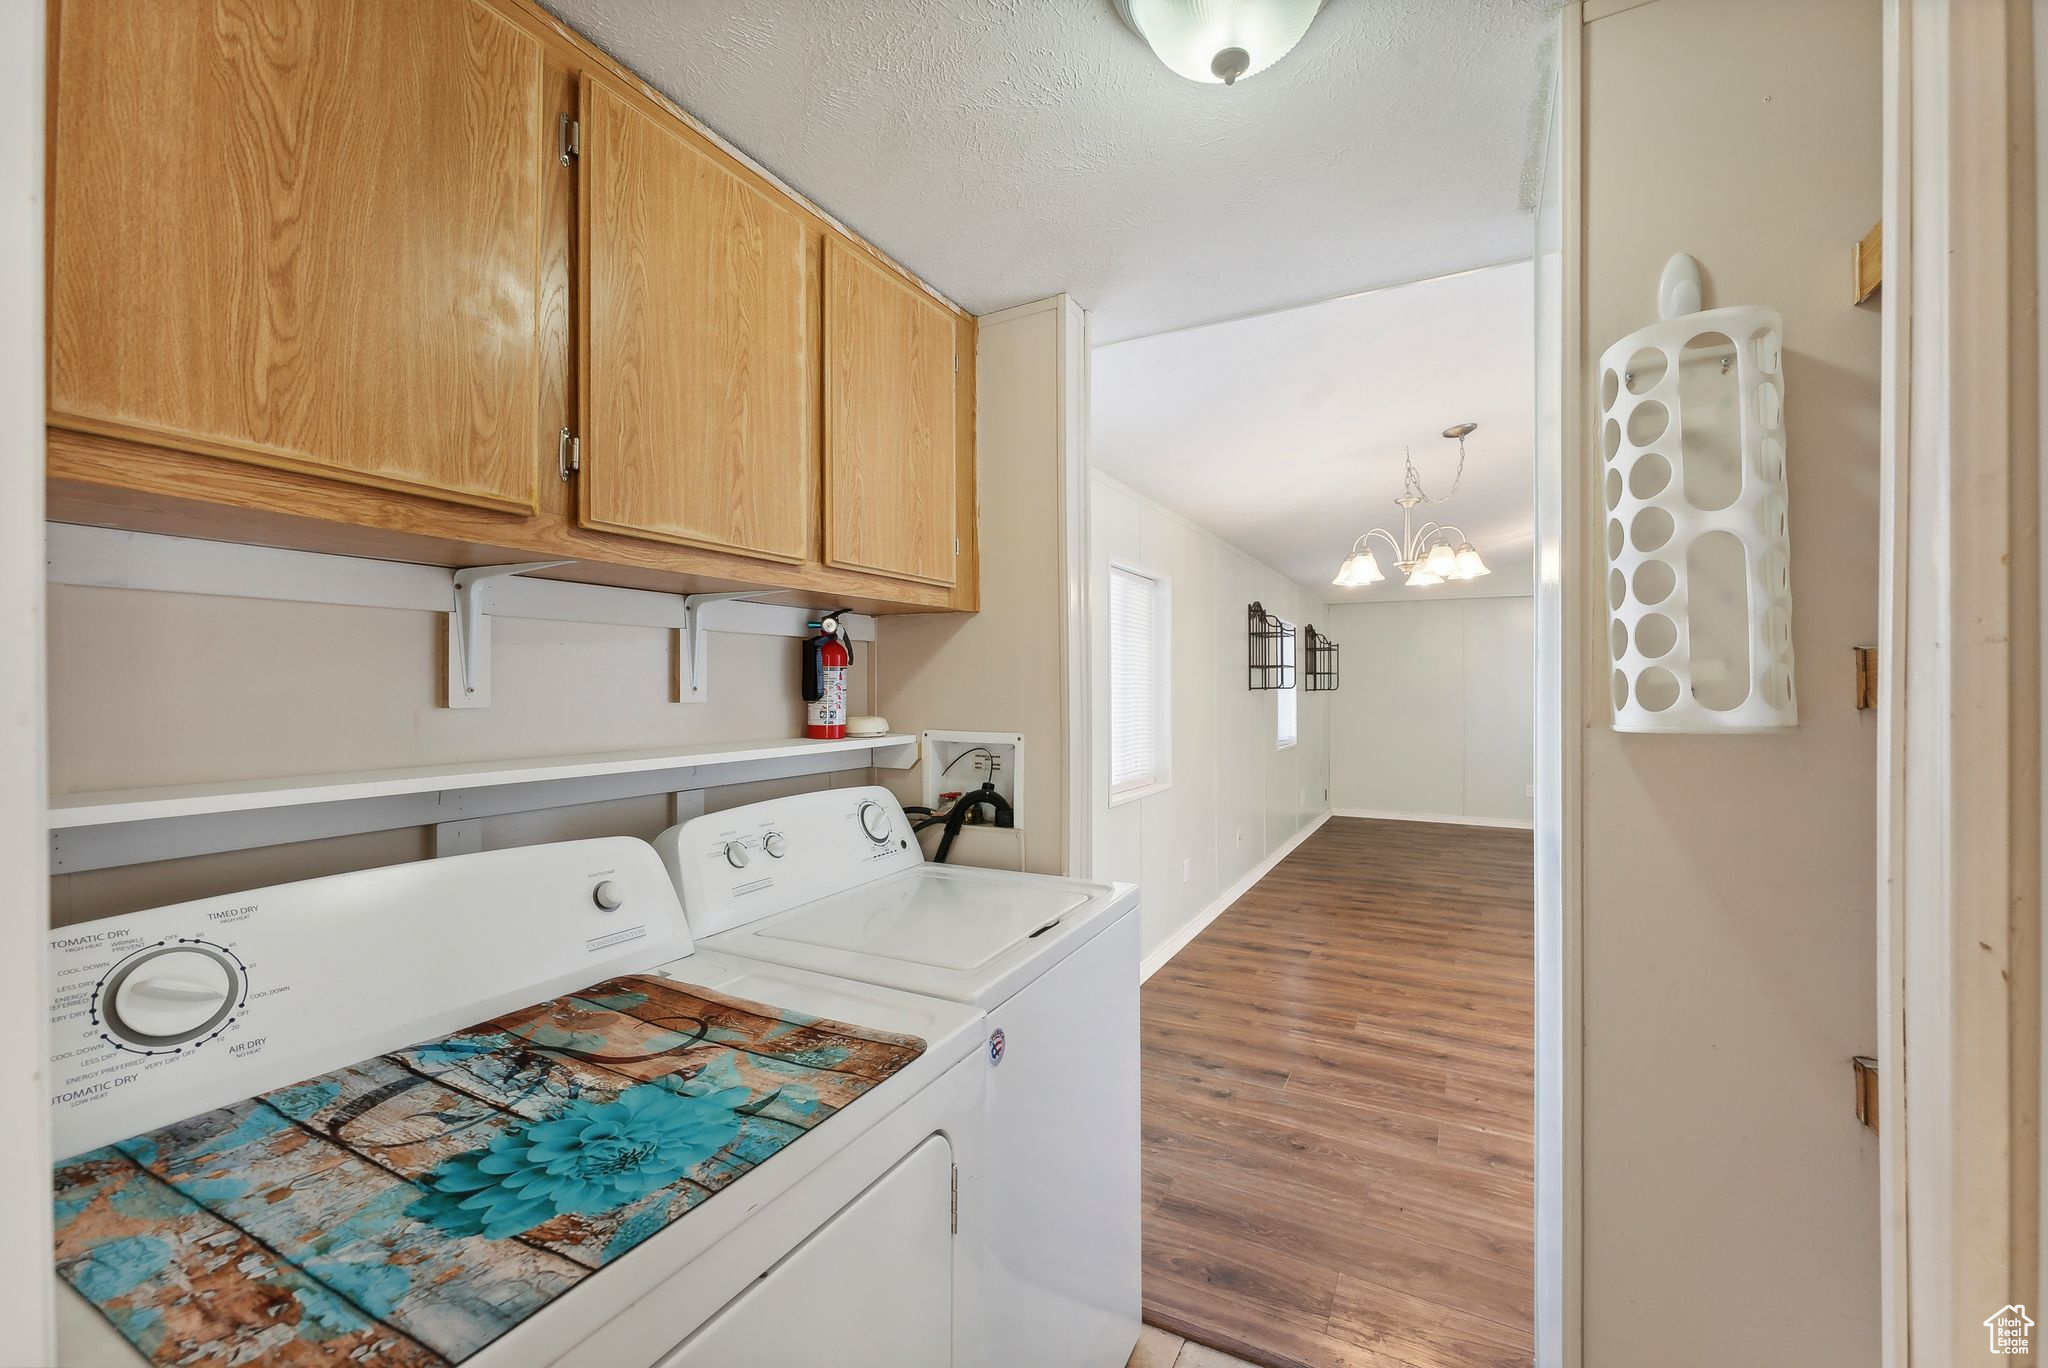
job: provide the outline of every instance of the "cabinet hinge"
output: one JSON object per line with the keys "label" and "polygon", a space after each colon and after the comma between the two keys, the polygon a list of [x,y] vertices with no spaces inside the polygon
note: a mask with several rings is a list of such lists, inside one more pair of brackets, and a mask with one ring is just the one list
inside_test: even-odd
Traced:
{"label": "cabinet hinge", "polygon": [[561,479],[565,482],[569,481],[573,474],[580,471],[580,440],[567,426],[560,430],[558,449],[558,466]]}
{"label": "cabinet hinge", "polygon": [[958,1235],[958,1208],[959,1170],[957,1165],[952,1165],[951,1170],[951,1186],[950,1209],[951,1233]]}
{"label": "cabinet hinge", "polygon": [[957,557],[961,554],[962,546],[960,538],[956,537],[953,544],[953,554]]}
{"label": "cabinet hinge", "polygon": [[581,123],[566,113],[559,115],[558,124],[560,163],[566,167],[572,160],[580,156],[581,146]]}
{"label": "cabinet hinge", "polygon": [[960,369],[960,355],[956,352],[953,361],[953,368],[957,374]]}

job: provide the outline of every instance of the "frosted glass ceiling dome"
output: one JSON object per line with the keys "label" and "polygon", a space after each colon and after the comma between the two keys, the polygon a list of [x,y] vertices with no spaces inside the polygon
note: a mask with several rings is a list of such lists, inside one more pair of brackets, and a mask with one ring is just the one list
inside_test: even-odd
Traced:
{"label": "frosted glass ceiling dome", "polygon": [[1265,70],[1290,52],[1305,34],[1325,0],[1113,0],[1120,14],[1171,70],[1193,81],[1227,84]]}

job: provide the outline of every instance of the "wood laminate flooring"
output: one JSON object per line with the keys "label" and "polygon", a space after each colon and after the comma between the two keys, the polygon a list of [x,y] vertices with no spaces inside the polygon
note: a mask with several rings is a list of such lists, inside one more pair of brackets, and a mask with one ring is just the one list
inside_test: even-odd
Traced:
{"label": "wood laminate flooring", "polygon": [[1274,1368],[1526,1368],[1532,1357],[1533,1180],[1532,1176],[1533,967],[1531,835],[1519,830],[1332,818],[1148,982],[1143,991],[1144,1319],[1174,1334]]}

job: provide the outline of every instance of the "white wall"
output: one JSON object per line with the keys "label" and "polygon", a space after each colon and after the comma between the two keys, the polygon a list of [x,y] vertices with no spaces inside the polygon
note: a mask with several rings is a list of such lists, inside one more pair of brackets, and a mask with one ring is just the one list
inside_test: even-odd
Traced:
{"label": "white wall", "polygon": [[1669,254],[1686,250],[1702,262],[1710,304],[1769,304],[1782,312],[1799,727],[1765,736],[1627,736],[1610,731],[1595,432],[1571,454],[1571,502],[1583,556],[1570,564],[1582,606],[1583,694],[1583,1200],[1585,1361],[1590,1365],[1870,1365],[1880,1361],[1877,1140],[1852,1116],[1850,1058],[1876,1046],[1874,716],[1854,708],[1851,648],[1877,636],[1880,313],[1849,302],[1848,251],[1881,214],[1881,5],[1864,0],[1655,0],[1606,13],[1583,28],[1585,329],[1572,380],[1579,404],[1590,407],[1601,349],[1654,317],[1655,283]]}
{"label": "white wall", "polygon": [[45,876],[42,618],[42,522],[44,459],[43,277],[44,3],[30,0],[0,7],[0,108],[12,133],[0,154],[0,448],[8,453],[0,468],[0,758],[0,904],[8,909],[0,945],[0,1018],[11,1046],[0,1076],[0,1111],[18,1120],[0,1130],[0,1283],[8,1289],[6,1314],[0,1317],[0,1365],[23,1368],[49,1363],[52,1284],[47,1131],[20,1120],[46,1114]]}
{"label": "white wall", "polygon": [[1340,646],[1340,688],[1329,696],[1332,806],[1340,811],[1421,818],[1460,818],[1522,825],[1532,818],[1534,687],[1533,600],[1527,597],[1469,597],[1433,601],[1349,602],[1326,609],[1330,633]]}
{"label": "white wall", "polygon": [[[710,699],[701,705],[671,703],[674,631],[503,618],[494,621],[493,706],[472,710],[443,709],[445,614],[56,585],[48,589],[50,792],[65,793],[799,735],[802,727],[797,639],[710,632]],[[61,924],[243,888],[420,858],[428,853],[426,829],[408,829],[62,876],[49,881],[53,921]],[[648,798],[492,820],[483,832],[487,846],[605,834],[652,836],[668,823],[665,799]],[[820,777],[710,790],[708,809],[833,782]],[[856,711],[871,697],[872,652],[858,648],[849,688]]]}
{"label": "white wall", "polygon": [[[1328,808],[1329,754],[1326,694],[1299,691],[1298,742],[1285,750],[1276,746],[1277,695],[1247,688],[1247,604],[1255,600],[1296,625],[1326,626],[1318,595],[1099,473],[1091,479],[1089,584],[1092,599],[1095,741],[1095,875],[1142,884],[1142,950],[1150,957],[1197,920],[1224,894]],[[1110,806],[1106,771],[1108,662],[1106,586],[1109,563],[1125,563],[1171,581],[1171,785],[1165,791]]]}

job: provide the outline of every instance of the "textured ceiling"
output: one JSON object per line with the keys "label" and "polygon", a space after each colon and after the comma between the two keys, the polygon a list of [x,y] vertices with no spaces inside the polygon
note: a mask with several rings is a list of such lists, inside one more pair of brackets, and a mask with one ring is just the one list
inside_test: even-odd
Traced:
{"label": "textured ceiling", "polygon": [[1096,339],[1112,341],[1526,256],[1556,0],[1332,0],[1289,58],[1232,89],[1187,81],[1167,70],[1117,17],[1111,0],[543,0],[747,154],[975,314],[1066,291],[1092,312]]}
{"label": "textured ceiling", "polygon": [[[1336,601],[1527,590],[1532,549],[1534,382],[1533,268],[1522,263],[1388,289],[1261,317],[1104,346],[1092,353],[1090,457],[1096,468]],[[1399,533],[1403,446],[1411,447],[1427,493],[1438,498],[1451,488],[1457,449],[1440,432],[1459,421],[1476,421],[1462,483],[1447,504],[1417,514],[1462,527],[1496,573],[1474,585],[1407,590],[1396,582],[1348,591],[1327,586],[1353,538],[1375,525]],[[1393,575],[1389,556],[1380,551],[1382,569]]]}

